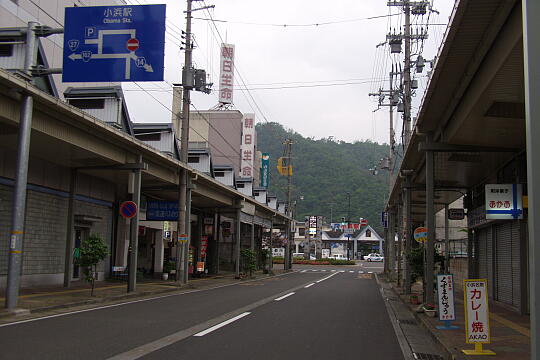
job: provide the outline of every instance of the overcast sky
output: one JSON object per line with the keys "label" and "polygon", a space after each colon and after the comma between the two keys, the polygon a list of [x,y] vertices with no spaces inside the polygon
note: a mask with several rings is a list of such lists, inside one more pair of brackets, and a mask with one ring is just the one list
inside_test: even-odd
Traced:
{"label": "overcast sky", "polygon": [[[377,91],[380,86],[388,87],[388,75],[393,61],[399,63],[403,58],[389,54],[388,46],[376,46],[384,41],[389,28],[398,32],[404,21],[400,7],[388,8],[386,0],[339,0],[334,2],[315,0],[276,0],[272,1],[250,0],[206,0],[193,3],[194,8],[205,5],[216,5],[210,12],[216,23],[200,19],[193,19],[193,31],[196,41],[193,57],[196,68],[205,69],[213,82],[217,84],[219,75],[219,44],[223,41],[236,46],[234,107],[244,113],[255,112],[257,122],[275,121],[308,137],[322,138],[332,136],[336,139],[350,142],[367,139],[381,143],[389,143],[389,119],[387,106],[377,111],[377,100],[368,96],[370,92]],[[135,122],[170,122],[172,97],[171,84],[180,82],[184,55],[179,49],[181,29],[185,29],[185,1],[167,1],[167,31],[166,36],[165,83],[123,83],[131,115]],[[429,18],[429,39],[425,41],[422,54],[425,59],[433,59],[444,34],[453,5],[454,0],[434,0],[433,6],[440,14],[432,12]],[[208,95],[192,91],[192,104],[199,110],[209,109],[218,103],[217,92]],[[413,107],[419,105],[427,80],[425,72],[418,78],[419,86]],[[411,18],[419,30],[428,20],[427,16]],[[128,0],[132,4],[163,3],[165,1]],[[194,13],[194,18],[209,18],[209,13],[203,10]],[[401,125],[398,120],[397,135],[401,134]],[[285,24],[289,26],[275,26],[266,24]],[[306,24],[321,24],[310,26],[294,26]],[[415,53],[419,47],[413,47]]]}

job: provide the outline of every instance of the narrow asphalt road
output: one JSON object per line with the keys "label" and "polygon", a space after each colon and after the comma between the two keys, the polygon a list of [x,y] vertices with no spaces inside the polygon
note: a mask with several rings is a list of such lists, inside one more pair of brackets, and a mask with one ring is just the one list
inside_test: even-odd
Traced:
{"label": "narrow asphalt road", "polygon": [[401,359],[402,355],[377,285],[368,270],[359,266],[349,267],[318,267],[305,267],[294,273],[184,294],[178,294],[120,305],[106,306],[88,311],[0,326],[0,337],[2,341],[2,359],[105,359],[164,358],[187,359],[195,357],[203,359],[237,359],[242,358],[272,359],[321,358],[342,359],[357,358],[360,353],[363,359]]}

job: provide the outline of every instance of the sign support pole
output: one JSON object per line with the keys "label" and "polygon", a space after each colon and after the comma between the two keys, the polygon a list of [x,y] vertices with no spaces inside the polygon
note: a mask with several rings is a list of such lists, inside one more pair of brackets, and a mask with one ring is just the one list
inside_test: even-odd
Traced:
{"label": "sign support pole", "polygon": [[[24,233],[24,229],[26,205],[27,181],[30,143],[33,107],[33,99],[31,95],[25,93],[22,98],[22,102],[20,115],[17,162],[13,203],[11,233],[7,275],[6,298],[5,304],[8,311],[15,311],[17,306],[21,276],[21,269]],[[35,22],[29,22],[26,33],[24,72],[29,75],[31,69],[36,63],[38,50],[35,29],[38,24]]]}
{"label": "sign support pole", "polygon": [[[134,177],[134,191],[132,200],[137,206],[137,212],[135,216],[130,219],[130,230],[129,253],[128,287],[127,291],[128,293],[136,291],[137,260],[138,248],[138,229],[140,205],[141,181],[141,168],[133,171]],[[142,164],[142,155],[138,155],[138,162]]]}

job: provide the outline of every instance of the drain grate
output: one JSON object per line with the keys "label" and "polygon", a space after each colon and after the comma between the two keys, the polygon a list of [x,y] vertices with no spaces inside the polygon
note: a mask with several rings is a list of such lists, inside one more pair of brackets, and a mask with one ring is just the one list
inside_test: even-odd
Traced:
{"label": "drain grate", "polygon": [[404,320],[398,320],[400,324],[415,325],[416,325],[416,321],[414,320],[406,319],[402,319]]}
{"label": "drain grate", "polygon": [[445,359],[441,356],[435,354],[419,353],[414,353],[414,355],[415,359],[420,360],[443,360]]}

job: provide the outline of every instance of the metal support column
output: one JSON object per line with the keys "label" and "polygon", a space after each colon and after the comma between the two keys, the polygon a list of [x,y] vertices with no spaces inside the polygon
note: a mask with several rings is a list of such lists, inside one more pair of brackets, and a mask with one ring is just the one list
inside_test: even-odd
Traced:
{"label": "metal support column", "polygon": [[235,247],[235,274],[236,278],[240,278],[240,264],[241,242],[241,210],[242,208],[239,200],[236,207],[236,223],[235,238],[236,242]]}
{"label": "metal support column", "polygon": [[393,280],[394,276],[395,266],[395,217],[396,213],[394,208],[389,210],[388,217],[388,243],[387,247],[388,255],[388,268],[389,280]]}
{"label": "metal support column", "polygon": [[273,220],[271,220],[270,230],[269,241],[269,274],[272,274],[273,272],[273,244],[272,237],[273,231],[272,233],[273,225]]}
{"label": "metal support column", "polygon": [[450,273],[449,259],[450,261],[450,249],[449,228],[449,222],[448,213],[449,205],[445,203],[445,263],[444,270],[446,274]]}
{"label": "metal support column", "polygon": [[403,189],[404,203],[404,210],[405,214],[404,219],[404,225],[405,229],[404,233],[405,241],[405,256],[404,279],[404,290],[405,294],[411,294],[411,268],[408,256],[411,252],[412,248],[411,229],[412,228],[411,219],[411,202],[410,175],[406,175],[405,180],[405,188]]}
{"label": "metal support column", "polygon": [[[140,168],[133,171],[134,179],[134,191],[132,199],[137,205],[137,213],[130,221],[129,259],[128,287],[127,291],[132,292],[136,291],[137,260],[138,250],[138,228],[140,209],[141,180],[141,170]],[[139,155],[138,162],[142,164],[142,155]]]}
{"label": "metal support column", "polygon": [[183,261],[182,259],[183,269],[182,274],[183,276],[182,281],[183,285],[188,283],[189,273],[189,252],[191,241],[191,233],[192,235],[191,226],[191,215],[192,185],[191,179],[187,179],[186,196],[186,200],[185,223],[185,234],[189,235],[187,236],[188,241],[184,244],[182,244],[183,250]]}
{"label": "metal support column", "polygon": [[403,245],[402,247],[403,236],[402,238],[403,230],[403,222],[402,209],[402,205],[400,204],[397,209],[396,230],[398,237],[398,244],[396,257],[397,265],[397,284],[398,286],[402,284],[401,280],[402,274],[402,251]]}
{"label": "metal support column", "polygon": [[64,268],[64,287],[68,288],[70,287],[72,271],[73,261],[73,248],[74,226],[74,215],[75,193],[77,178],[78,169],[72,169],[70,176],[70,187],[68,203],[68,209],[66,231],[65,265]]}
{"label": "metal support column", "polygon": [[[32,122],[33,102],[33,98],[25,92],[22,97],[20,116],[15,183],[13,198],[11,233],[9,249],[6,295],[6,300],[5,305],[8,310],[15,310],[17,304],[21,278],[22,258],[26,204],[27,182],[30,142]],[[37,22],[29,22],[27,27],[25,53],[24,71],[28,76],[32,67],[36,64],[37,58],[37,40],[34,30],[37,25]]]}
{"label": "metal support column", "polygon": [[[435,220],[434,197],[434,151],[426,151],[426,162],[425,166],[426,172],[426,216],[427,238],[425,253],[425,287],[424,302],[434,304],[434,282],[434,253],[435,231]],[[426,137],[426,143],[431,144],[433,140],[433,136],[430,132]]]}
{"label": "metal support column", "polygon": [[255,251],[255,232],[254,215],[252,218],[250,240],[250,247],[251,251]]}
{"label": "metal support column", "polygon": [[531,342],[531,359],[537,359],[540,355],[540,310],[537,303],[540,298],[540,242],[538,238],[540,234],[540,189],[536,186],[540,181],[540,141],[540,104],[538,100],[540,93],[540,84],[538,80],[540,76],[540,67],[538,61],[540,57],[540,24],[537,19],[540,13],[540,2],[533,0],[522,0],[523,8],[523,28],[525,87],[526,129],[527,151],[528,218],[529,254],[529,278]]}

